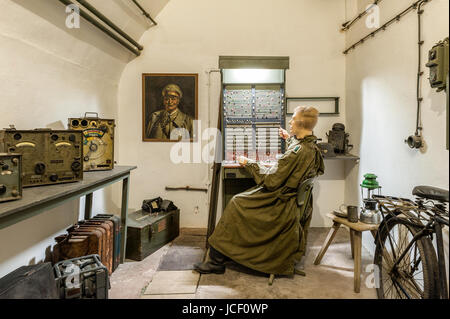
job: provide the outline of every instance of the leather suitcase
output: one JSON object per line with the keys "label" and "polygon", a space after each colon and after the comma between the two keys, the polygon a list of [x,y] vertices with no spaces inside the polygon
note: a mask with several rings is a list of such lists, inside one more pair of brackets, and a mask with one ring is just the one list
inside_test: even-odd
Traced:
{"label": "leather suitcase", "polygon": [[140,261],[174,239],[179,235],[179,218],[180,210],[176,209],[168,212],[163,212],[155,214],[150,214],[141,210],[132,213],[128,215],[126,258],[134,260]]}
{"label": "leather suitcase", "polygon": [[112,273],[112,265],[111,252],[112,250],[111,245],[112,241],[110,239],[112,233],[111,230],[111,225],[105,222],[87,220],[89,221],[81,221],[76,224],[77,228],[82,230],[85,229],[99,229],[102,233],[102,247],[100,251],[99,251],[102,263],[102,264],[106,266],[110,274]]}
{"label": "leather suitcase", "polygon": [[106,250],[105,248],[106,263],[105,265],[108,269],[111,275],[112,272],[113,266],[113,259],[114,247],[113,243],[114,237],[114,224],[112,221],[108,220],[101,220],[89,219],[89,220],[78,222],[83,224],[84,225],[96,225],[102,227],[106,230]]}
{"label": "leather suitcase", "polygon": [[[76,224],[75,227],[74,232],[97,232],[101,235],[99,237],[100,241],[100,245],[99,245],[97,254],[100,256],[102,262],[105,266],[107,265],[106,248],[107,243],[106,242],[106,230],[102,227],[100,227],[96,225],[80,225]],[[80,256],[75,256],[78,257],[82,257]]]}
{"label": "leather suitcase", "polygon": [[59,299],[59,295],[55,279],[53,268],[50,262],[34,265],[21,267],[13,271],[0,279],[0,299]]}
{"label": "leather suitcase", "polygon": [[100,229],[90,228],[78,228],[74,226],[68,229],[69,234],[61,235],[55,238],[57,243],[53,249],[53,264],[63,260],[89,255],[93,252],[98,255],[103,249],[103,234]]}
{"label": "leather suitcase", "polygon": [[113,263],[113,241],[114,225],[112,221],[102,220],[90,220],[86,221],[81,221],[67,229],[68,235],[57,236],[55,239],[57,243],[54,248],[54,263],[63,260],[75,258],[93,254],[97,254],[100,256],[102,264],[106,266],[110,275],[112,273]]}
{"label": "leather suitcase", "polygon": [[110,220],[113,222],[114,226],[114,235],[113,244],[114,248],[113,259],[113,272],[118,267],[120,263],[121,247],[121,237],[122,231],[121,218],[117,216],[110,214],[98,214],[92,219],[97,220],[95,219],[104,220]]}

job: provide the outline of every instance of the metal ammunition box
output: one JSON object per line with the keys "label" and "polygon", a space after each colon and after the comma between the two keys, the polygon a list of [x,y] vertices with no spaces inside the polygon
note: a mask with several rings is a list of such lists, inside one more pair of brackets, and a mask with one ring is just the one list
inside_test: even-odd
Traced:
{"label": "metal ammunition box", "polygon": [[59,262],[54,265],[55,275],[58,289],[59,289],[61,299],[108,299],[108,291],[110,288],[110,283],[107,268],[101,263],[98,255],[94,254],[91,255],[75,258]]}
{"label": "metal ammunition box", "polygon": [[17,200],[22,198],[22,182],[21,178],[22,174],[22,155],[18,154],[12,154],[0,153],[0,202],[3,202],[13,200]]}
{"label": "metal ammunition box", "polygon": [[81,118],[69,118],[68,123],[68,128],[70,129],[82,131],[83,135],[83,170],[88,171],[109,170],[114,168],[114,136],[115,120],[111,119],[103,119],[96,117],[85,117]]}
{"label": "metal ammunition box", "polygon": [[168,212],[152,214],[149,214],[141,210],[128,215],[126,258],[134,260],[140,261],[174,239],[179,235],[179,218],[180,210],[176,209]]}
{"label": "metal ammunition box", "polygon": [[24,187],[64,183],[83,180],[82,160],[83,156],[82,135],[81,131],[69,130],[55,130],[47,129],[25,130],[7,129],[0,131],[0,152],[18,153],[22,155],[22,183]]}

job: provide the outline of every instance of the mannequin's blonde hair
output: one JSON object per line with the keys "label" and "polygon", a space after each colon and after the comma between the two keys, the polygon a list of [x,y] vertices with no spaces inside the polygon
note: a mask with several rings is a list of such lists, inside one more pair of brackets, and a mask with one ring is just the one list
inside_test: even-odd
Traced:
{"label": "mannequin's blonde hair", "polygon": [[317,109],[311,106],[299,106],[295,108],[294,112],[299,115],[295,119],[294,117],[294,121],[301,127],[307,130],[311,130],[312,131],[316,125],[318,120],[319,112]]}

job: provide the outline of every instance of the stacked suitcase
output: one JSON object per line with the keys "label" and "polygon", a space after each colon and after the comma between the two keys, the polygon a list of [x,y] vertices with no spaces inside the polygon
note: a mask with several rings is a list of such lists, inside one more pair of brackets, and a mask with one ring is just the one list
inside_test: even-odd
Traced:
{"label": "stacked suitcase", "polygon": [[53,268],[50,262],[35,265],[23,266],[11,272],[0,279],[0,299],[59,299],[59,295],[55,279]]}
{"label": "stacked suitcase", "polygon": [[100,214],[88,220],[80,221],[68,229],[67,234],[61,235],[55,238],[57,243],[54,248],[53,253],[53,262],[56,263],[60,261],[96,254],[100,256],[101,263],[107,268],[110,275],[118,266],[120,259],[120,244],[121,222],[119,217],[107,214]]}

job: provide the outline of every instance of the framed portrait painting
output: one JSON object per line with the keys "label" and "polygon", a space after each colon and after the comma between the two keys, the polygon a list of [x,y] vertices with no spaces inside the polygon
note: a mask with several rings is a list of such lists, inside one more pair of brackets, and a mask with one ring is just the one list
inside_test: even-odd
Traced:
{"label": "framed portrait painting", "polygon": [[158,142],[195,141],[194,130],[194,120],[198,120],[198,74],[172,74],[148,73],[142,75],[143,106],[142,127],[143,141]]}

